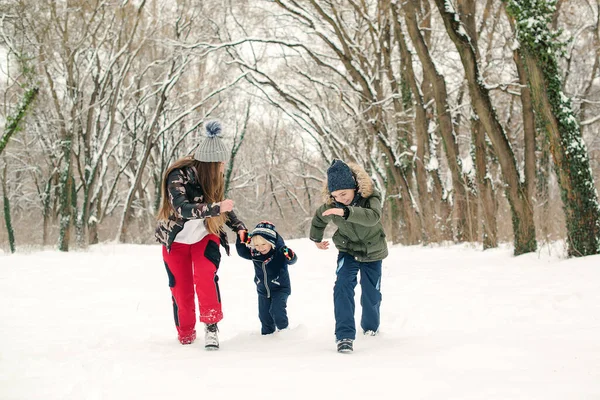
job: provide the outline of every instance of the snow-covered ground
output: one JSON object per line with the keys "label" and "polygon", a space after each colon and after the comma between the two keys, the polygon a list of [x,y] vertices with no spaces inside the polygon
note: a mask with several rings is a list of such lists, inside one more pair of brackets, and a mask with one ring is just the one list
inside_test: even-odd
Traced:
{"label": "snow-covered ground", "polygon": [[430,247],[393,247],[384,263],[382,321],[379,337],[357,337],[354,354],[340,354],[335,351],[332,291],[335,274],[336,250],[320,251],[308,239],[287,242],[299,254],[299,262],[291,267],[292,295],[289,300],[290,330],[265,337],[260,336],[251,263],[236,256],[224,257],[219,274],[226,318],[220,323],[221,348],[217,353],[204,351],[202,338],[190,346],[181,346],[176,338],[167,279],[159,246],[98,245],[85,252],[62,253],[49,251],[0,256],[0,400],[101,399],[362,399],[525,399],[600,399],[600,256],[566,260],[549,250],[514,258],[509,247],[485,252],[468,246]]}

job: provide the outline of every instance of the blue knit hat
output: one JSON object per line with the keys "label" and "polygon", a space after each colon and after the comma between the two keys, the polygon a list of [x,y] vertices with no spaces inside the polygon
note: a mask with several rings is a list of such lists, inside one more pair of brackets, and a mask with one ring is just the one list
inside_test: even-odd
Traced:
{"label": "blue knit hat", "polygon": [[352,172],[348,165],[342,161],[338,159],[334,159],[327,171],[327,181],[328,189],[330,193],[338,190],[349,189],[357,189],[356,181]]}
{"label": "blue knit hat", "polygon": [[257,235],[262,237],[274,247],[275,247],[277,240],[277,234],[274,226],[271,222],[267,221],[263,221],[259,222],[250,234],[251,237]]}

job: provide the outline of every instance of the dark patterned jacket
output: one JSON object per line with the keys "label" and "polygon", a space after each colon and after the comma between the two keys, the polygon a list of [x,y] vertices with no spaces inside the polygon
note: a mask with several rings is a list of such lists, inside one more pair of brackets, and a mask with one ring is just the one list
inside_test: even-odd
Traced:
{"label": "dark patterned jacket", "polygon": [[[196,219],[216,216],[220,215],[220,203],[203,203],[204,195],[202,189],[197,181],[195,170],[191,167],[185,167],[173,170],[167,177],[168,183],[167,188],[168,200],[173,206],[175,213],[169,216],[168,221],[160,221],[155,231],[155,236],[158,242],[164,245],[169,251],[176,236],[183,228],[185,222],[191,219]],[[226,225],[236,233],[241,230],[248,230],[243,222],[239,220],[233,211],[229,211]],[[222,232],[220,236],[221,245],[225,248],[227,254],[230,255],[228,240],[225,232]]]}

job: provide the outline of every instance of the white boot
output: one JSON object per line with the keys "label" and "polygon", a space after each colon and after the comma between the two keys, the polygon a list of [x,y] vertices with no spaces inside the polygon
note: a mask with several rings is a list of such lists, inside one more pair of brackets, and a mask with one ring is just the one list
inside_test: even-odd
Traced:
{"label": "white boot", "polygon": [[205,350],[219,350],[218,329],[216,322],[215,324],[207,324],[205,327]]}

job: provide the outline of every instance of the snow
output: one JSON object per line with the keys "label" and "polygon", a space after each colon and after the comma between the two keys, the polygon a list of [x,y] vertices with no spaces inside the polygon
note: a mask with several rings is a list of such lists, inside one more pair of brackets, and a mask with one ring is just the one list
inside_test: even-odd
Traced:
{"label": "snow", "polygon": [[320,251],[307,239],[287,241],[300,257],[298,263],[291,267],[292,295],[289,300],[290,330],[264,337],[260,335],[251,263],[236,256],[223,257],[220,273],[225,318],[220,324],[221,349],[217,352],[204,351],[202,338],[189,346],[181,346],[176,339],[166,275],[159,246],[101,244],[83,252],[34,251],[12,255],[0,252],[0,299],[3,305],[0,315],[0,398],[4,400],[39,399],[153,399],[200,398],[244,399],[282,398],[287,399],[501,399],[552,400],[600,398],[600,279],[599,256],[565,260],[559,246],[514,258],[510,246],[484,252],[468,244],[443,247],[393,247],[384,263],[381,335],[357,338],[353,355],[335,353],[332,290],[335,274],[336,249]]}
{"label": "snow", "polygon": [[462,173],[466,175],[474,177],[475,175],[475,167],[473,163],[473,160],[471,156],[467,156],[465,157],[461,157],[461,159]]}

